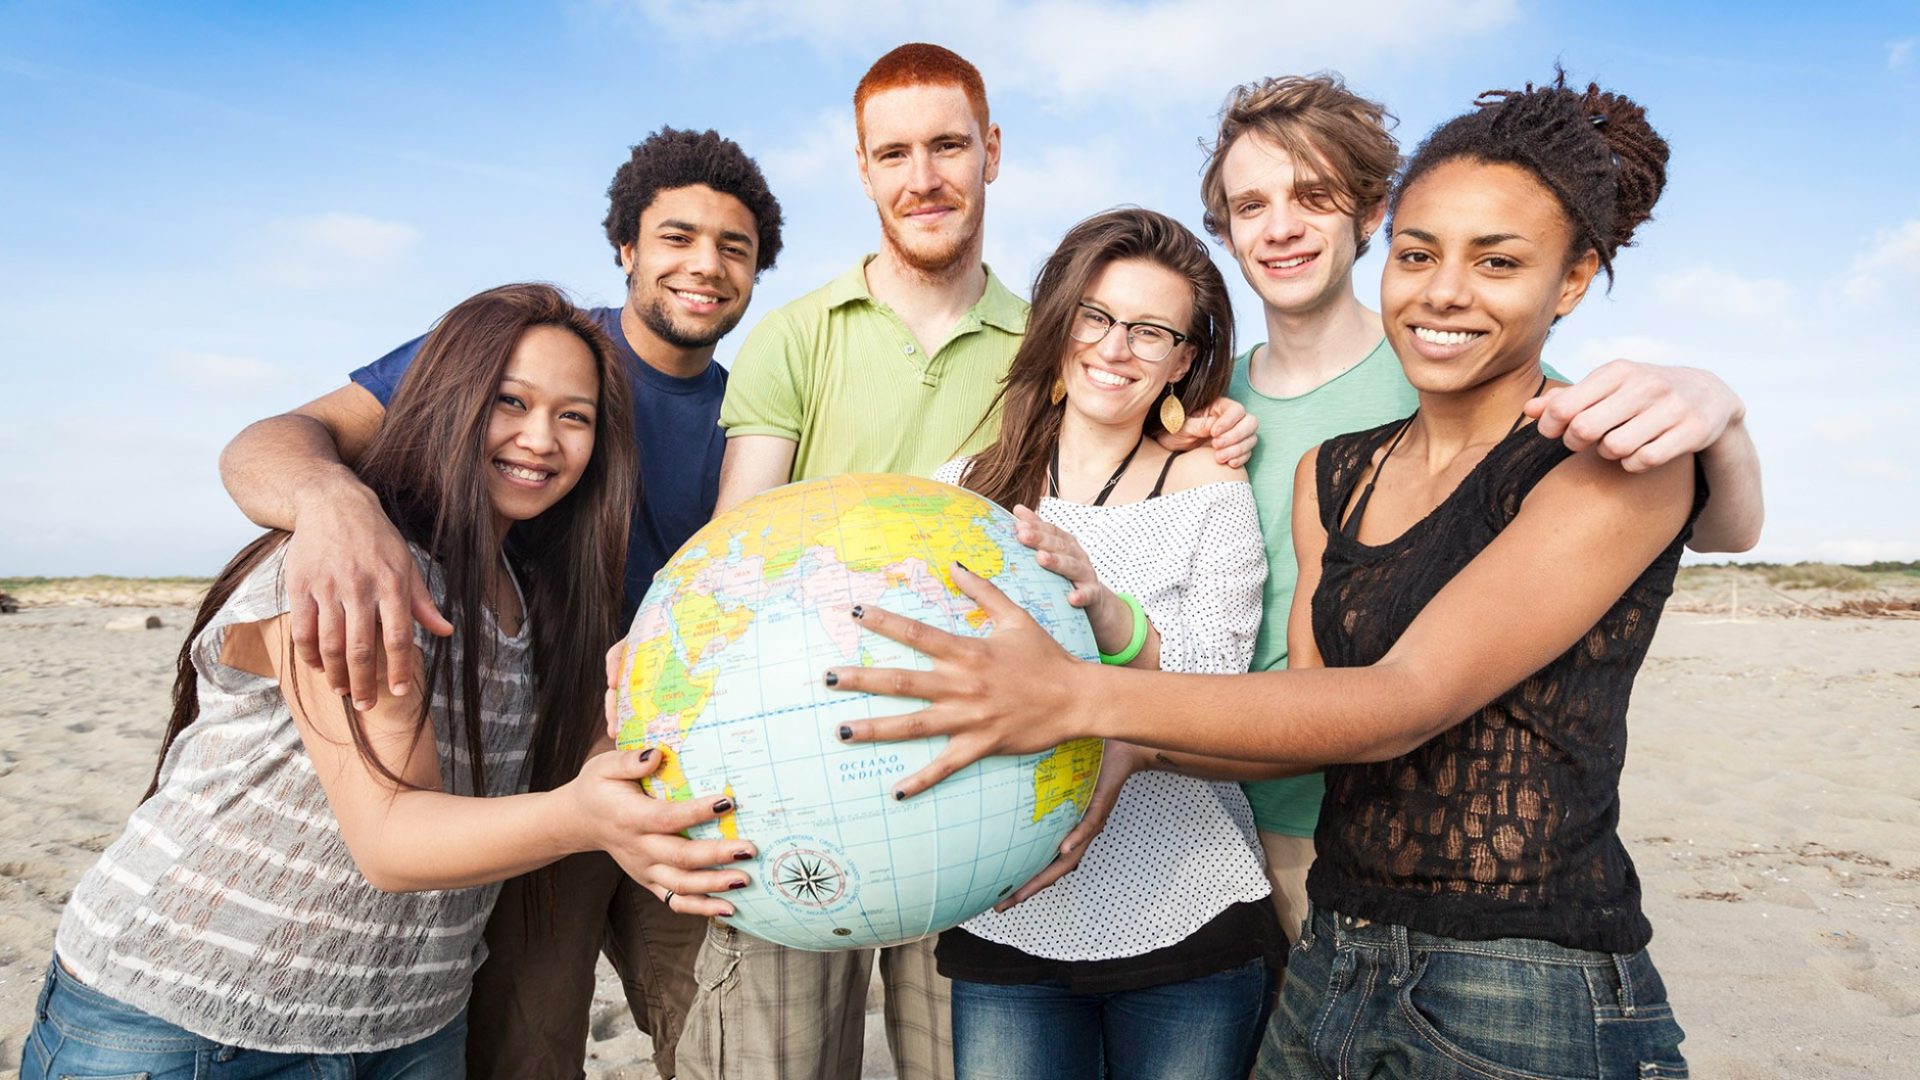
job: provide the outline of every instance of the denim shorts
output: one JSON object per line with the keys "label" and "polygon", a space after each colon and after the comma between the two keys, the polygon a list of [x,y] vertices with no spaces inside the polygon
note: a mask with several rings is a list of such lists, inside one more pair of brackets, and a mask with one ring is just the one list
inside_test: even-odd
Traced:
{"label": "denim shorts", "polygon": [[1532,939],[1456,940],[1310,908],[1254,1072],[1257,1079],[1324,1077],[1420,1078],[1426,1080],[1662,1080],[1689,1076],[1678,1046],[1685,1036],[1673,1016],[1662,981],[1645,950],[1629,954],[1582,951]]}
{"label": "denim shorts", "polygon": [[1098,993],[1074,993],[1059,983],[996,985],[953,980],[952,989],[956,1076],[963,1080],[1245,1080],[1259,1034],[1259,1025],[1271,980],[1263,961],[1257,958],[1232,969],[1179,982],[1133,990]]}
{"label": "denim shorts", "polygon": [[438,1031],[407,1045],[378,1052],[333,1054],[282,1053],[244,1049],[211,1041],[92,989],[64,970],[57,961],[51,962],[37,1002],[33,1026],[23,1043],[20,1080],[250,1080],[309,1078],[319,1080],[460,1080],[465,1076],[466,1011]]}

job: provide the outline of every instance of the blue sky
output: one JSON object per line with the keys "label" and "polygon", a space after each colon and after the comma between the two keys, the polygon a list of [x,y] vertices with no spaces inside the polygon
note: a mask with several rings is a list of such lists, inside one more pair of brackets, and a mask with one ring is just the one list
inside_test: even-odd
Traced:
{"label": "blue sky", "polygon": [[[1913,4],[1537,5],[1488,0],[1349,0],[1323,5],[1166,0],[1144,3],[899,3],[637,0],[553,4],[123,4],[0,1],[0,446],[0,574],[210,574],[253,532],[218,486],[217,451],[245,423],[323,393],[473,291],[510,280],[553,280],[589,303],[617,303],[622,283],[600,228],[606,185],[629,145],[663,124],[720,129],[759,158],[788,213],[787,251],[760,283],[749,320],[829,279],[874,245],[877,229],[853,173],[850,90],[870,61],[902,40],[940,41],[980,65],[1005,142],[1003,175],[988,194],[987,261],[1022,293],[1039,259],[1074,220],[1117,203],[1140,203],[1199,225],[1199,147],[1229,86],[1268,74],[1333,68],[1395,110],[1407,145],[1483,91],[1548,76],[1554,63],[1638,98],[1674,147],[1670,187],[1639,247],[1622,255],[1612,296],[1592,298],[1556,332],[1548,359],[1573,374],[1615,355],[1712,367],[1745,396],[1767,471],[1770,523],[1756,558],[1920,559],[1920,355],[1909,319],[1920,284],[1920,19]],[[1223,252],[1247,342],[1259,336],[1258,306]],[[1378,255],[1356,272],[1363,298],[1377,293]]]}

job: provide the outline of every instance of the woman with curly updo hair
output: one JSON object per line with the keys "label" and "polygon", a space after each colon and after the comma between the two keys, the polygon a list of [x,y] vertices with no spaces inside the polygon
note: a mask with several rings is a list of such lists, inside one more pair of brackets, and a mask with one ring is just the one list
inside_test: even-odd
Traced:
{"label": "woman with curly updo hair", "polygon": [[[1261,1077],[1685,1077],[1678,1027],[1651,959],[1637,876],[1617,833],[1628,699],[1705,491],[1690,456],[1638,474],[1536,432],[1522,406],[1549,385],[1540,358],[1552,325],[1573,310],[1647,219],[1664,185],[1668,148],[1632,100],[1558,78],[1548,85],[1483,95],[1476,109],[1439,127],[1418,150],[1392,192],[1381,310],[1386,333],[1420,399],[1411,418],[1325,441],[1299,463],[1293,520],[1300,581],[1289,625],[1290,670],[1221,678],[1075,664],[984,581],[955,574],[997,627],[985,640],[915,631],[914,645],[935,658],[931,672],[835,669],[838,685],[930,700],[918,715],[853,725],[853,739],[950,734],[948,751],[900,788],[908,795],[984,754],[1029,751],[1085,735],[1109,738],[1108,763],[1228,776],[1278,776],[1330,765],[1307,892],[1311,903],[1255,1073]],[[904,620],[867,609],[863,626],[905,637]]]}

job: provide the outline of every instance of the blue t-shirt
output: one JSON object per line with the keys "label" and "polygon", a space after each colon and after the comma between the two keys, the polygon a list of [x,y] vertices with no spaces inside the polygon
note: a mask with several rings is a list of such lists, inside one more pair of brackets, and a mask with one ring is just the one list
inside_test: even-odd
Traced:
{"label": "blue t-shirt", "polygon": [[[594,308],[588,312],[608,336],[630,375],[634,409],[634,440],[641,468],[640,496],[634,503],[625,578],[623,621],[630,620],[654,575],[680,546],[711,517],[717,496],[720,467],[727,439],[717,422],[728,376],[724,367],[711,363],[703,373],[687,378],[670,377],[641,361],[620,329],[620,308]],[[425,338],[411,340],[370,364],[353,371],[349,376],[386,406]]]}

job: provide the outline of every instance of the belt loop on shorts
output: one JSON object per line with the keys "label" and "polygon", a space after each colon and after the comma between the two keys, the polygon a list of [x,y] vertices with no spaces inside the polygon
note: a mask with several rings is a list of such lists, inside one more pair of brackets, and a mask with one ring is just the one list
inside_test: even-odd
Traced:
{"label": "belt loop on shorts", "polygon": [[1304,950],[1312,949],[1315,941],[1316,910],[1311,900],[1308,900],[1302,924],[1301,934],[1298,946]]}
{"label": "belt loop on shorts", "polygon": [[1410,948],[1407,928],[1400,924],[1393,924],[1390,928],[1391,953],[1393,965],[1389,984],[1399,988],[1406,982],[1411,970]]}
{"label": "belt loop on shorts", "polygon": [[1632,979],[1629,970],[1626,956],[1616,953],[1611,954],[1619,985],[1620,1004],[1623,1016],[1631,1018],[1637,1013]]}
{"label": "belt loop on shorts", "polygon": [[55,982],[60,976],[58,969],[58,962],[57,958],[51,961],[47,974],[43,979],[42,986],[36,1002],[35,1013],[36,1019],[44,1023],[48,1018],[50,999],[55,986]]}

